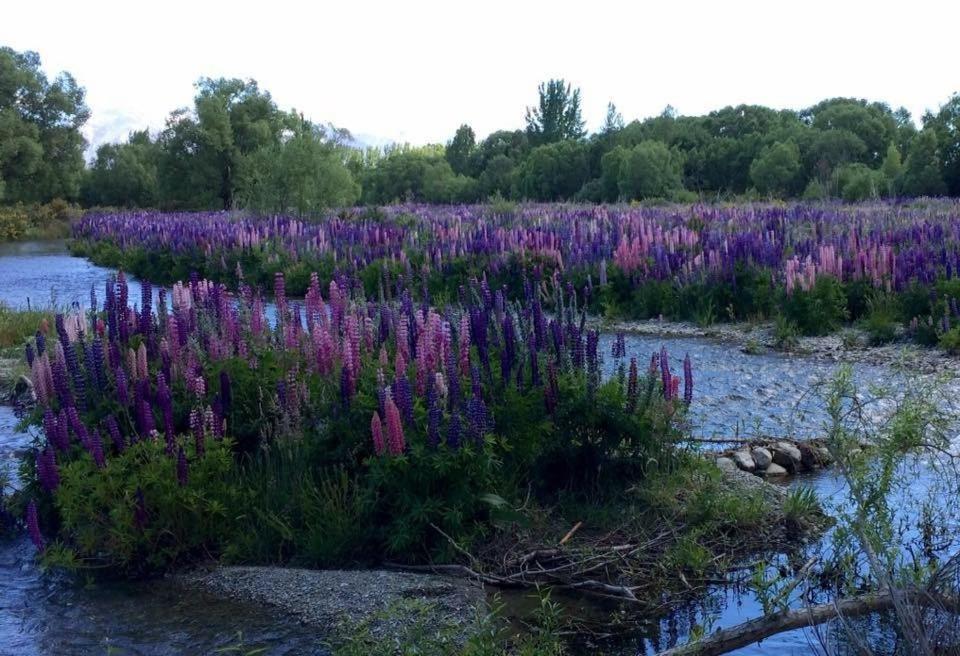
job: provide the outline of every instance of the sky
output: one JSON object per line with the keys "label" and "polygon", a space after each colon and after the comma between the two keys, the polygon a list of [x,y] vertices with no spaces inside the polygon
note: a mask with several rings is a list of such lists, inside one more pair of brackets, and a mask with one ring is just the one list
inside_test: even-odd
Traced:
{"label": "sky", "polygon": [[461,123],[469,123],[480,138],[495,130],[523,127],[525,106],[535,103],[538,82],[562,77],[581,89],[583,114],[589,130],[598,130],[611,100],[627,121],[659,114],[669,104],[682,114],[700,114],[741,102],[798,110],[830,96],[855,96],[907,107],[918,121],[924,110],[935,109],[960,88],[955,28],[960,24],[960,3],[950,0],[900,2],[843,0],[793,2],[729,0],[592,1],[578,2],[527,0],[444,1],[288,0],[215,2],[204,0],[127,1],[0,0],[0,45],[39,52],[48,76],[67,69],[85,87],[92,116],[85,133],[92,146],[123,138],[133,129],[159,130],[171,109],[191,104],[195,81],[202,76],[255,78],[283,109],[295,108],[314,121],[345,127],[365,143],[409,142],[415,144],[446,142]]}

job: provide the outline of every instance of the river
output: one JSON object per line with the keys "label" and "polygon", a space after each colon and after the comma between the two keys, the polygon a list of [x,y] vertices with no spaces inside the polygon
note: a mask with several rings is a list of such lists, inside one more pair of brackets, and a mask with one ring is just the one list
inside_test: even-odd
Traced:
{"label": "river", "polygon": [[[326,654],[315,632],[268,611],[210,598],[195,592],[184,595],[177,587],[161,582],[84,587],[38,570],[34,563],[34,550],[24,537],[0,545],[0,655],[140,654],[144,655],[207,654],[242,643],[245,650],[263,648],[263,654]],[[627,335],[627,355],[645,362],[665,344],[676,368],[687,353],[694,363],[695,397],[689,413],[693,435],[729,437],[747,435],[810,437],[822,434],[826,415],[812,388],[830,377],[836,365],[821,360],[778,354],[750,355],[726,343],[698,338],[667,338]],[[12,307],[89,305],[91,285],[102,300],[105,281],[115,272],[69,255],[62,242],[31,242],[0,245],[0,302]],[[747,592],[722,585],[709,596],[706,607],[692,607],[660,621],[659,632],[673,640],[684,641],[691,624],[709,616],[714,629],[733,625],[763,614],[759,601]],[[0,407],[0,466],[11,467],[22,450],[29,447],[32,436],[16,431],[16,420],[10,407]],[[813,654],[809,631],[793,631],[741,650],[739,654]],[[843,486],[836,473],[828,470],[790,482],[811,486],[826,504],[843,502]],[[899,376],[883,365],[854,365],[854,374],[859,387],[896,383]],[[130,280],[130,299],[141,298],[138,282]],[[608,354],[613,335],[602,336],[602,351]],[[641,640],[637,651],[652,653],[653,645]]]}

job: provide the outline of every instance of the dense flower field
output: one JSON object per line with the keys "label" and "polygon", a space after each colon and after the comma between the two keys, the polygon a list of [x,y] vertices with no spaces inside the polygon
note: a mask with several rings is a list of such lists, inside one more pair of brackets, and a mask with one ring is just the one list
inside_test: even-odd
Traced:
{"label": "dense flower field", "polygon": [[[273,289],[277,320],[268,321],[262,296],[245,283],[233,294],[224,285],[195,277],[161,292],[155,304],[150,283],[134,303],[122,273],[99,294],[92,290],[90,307],[57,317],[54,326],[43,325],[26,348],[37,404],[29,419],[41,428],[34,456],[24,462],[24,512],[32,538],[51,563],[141,572],[211,553],[243,561],[282,561],[293,557],[315,564],[394,558],[416,560],[450,547],[446,534],[464,541],[485,530],[498,508],[523,490],[542,496],[643,478],[649,468],[670,469],[679,420],[694,391],[690,359],[676,371],[665,349],[643,363],[627,356],[621,336],[607,355],[599,352],[599,332],[585,327],[585,312],[571,286],[527,280],[523,302],[510,302],[503,291],[474,280],[464,285],[461,301],[439,309],[415,300],[404,286],[383,290],[383,298],[368,301],[357,278],[341,274],[323,286],[315,273],[301,302],[288,299],[283,273],[276,274]],[[618,374],[608,381],[600,376],[603,356],[614,358]],[[559,312],[548,317],[541,301],[550,296]]]}
{"label": "dense flower field", "polygon": [[[517,293],[520,274],[539,266],[547,275],[557,272],[591,289],[590,308],[631,318],[665,316],[705,321],[787,315],[804,332],[824,332],[869,313],[868,297],[885,294],[901,295],[919,287],[927,291],[955,280],[960,266],[960,204],[952,200],[908,203],[678,206],[660,207],[523,205],[505,210],[487,206],[408,206],[347,210],[312,223],[289,217],[250,218],[223,213],[189,214],[136,213],[86,216],[74,225],[75,248],[99,261],[123,267],[139,275],[168,282],[171,276],[185,277],[192,269],[216,280],[234,280],[238,269],[253,284],[268,287],[274,272],[285,271],[291,293],[303,295],[309,283],[309,271],[357,273],[373,295],[386,272],[429,271],[428,287],[453,298],[459,285],[473,274],[485,273],[492,284],[508,284]],[[939,290],[926,305],[913,297],[907,307],[898,308],[903,323],[942,323],[953,290]],[[814,304],[827,305],[831,315],[811,326],[803,319],[808,303],[792,308],[792,296],[813,294],[821,278],[836,282],[840,291],[820,290]]]}

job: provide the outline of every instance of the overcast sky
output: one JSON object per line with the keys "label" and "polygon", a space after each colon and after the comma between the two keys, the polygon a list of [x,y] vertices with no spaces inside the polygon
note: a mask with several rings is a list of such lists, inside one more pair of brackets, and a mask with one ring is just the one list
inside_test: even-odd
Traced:
{"label": "overcast sky", "polygon": [[535,101],[537,83],[551,77],[563,77],[582,89],[584,118],[590,131],[601,125],[608,100],[614,102],[627,120],[659,114],[668,103],[684,114],[700,114],[729,104],[754,103],[780,108],[802,108],[828,96],[856,96],[905,106],[918,118],[960,89],[960,50],[957,39],[960,4],[954,0],[900,2],[835,0],[798,2],[717,0],[605,1],[567,2],[530,0],[337,2],[273,0],[218,2],[191,0],[88,2],[73,0],[1,1],[0,45],[39,51],[48,74],[68,69],[86,89],[92,116],[86,135],[93,143],[124,138],[131,128],[159,129],[171,109],[191,103],[194,83],[199,76],[253,77],[285,108],[294,107],[316,121],[335,123],[370,141],[444,142],[461,123],[470,123],[480,137],[496,129],[522,127],[525,106]]}

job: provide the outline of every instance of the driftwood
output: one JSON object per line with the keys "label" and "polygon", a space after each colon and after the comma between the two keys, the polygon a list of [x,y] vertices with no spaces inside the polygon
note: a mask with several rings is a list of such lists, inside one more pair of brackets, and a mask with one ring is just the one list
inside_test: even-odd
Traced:
{"label": "driftwood", "polygon": [[893,609],[896,600],[932,609],[960,612],[960,601],[937,593],[920,590],[901,590],[893,594],[889,592],[873,593],[845,598],[832,603],[822,604],[795,610],[786,610],[749,621],[730,628],[717,631],[698,641],[660,652],[657,656],[717,656],[759,642],[776,634],[821,624],[843,617],[855,617]]}

